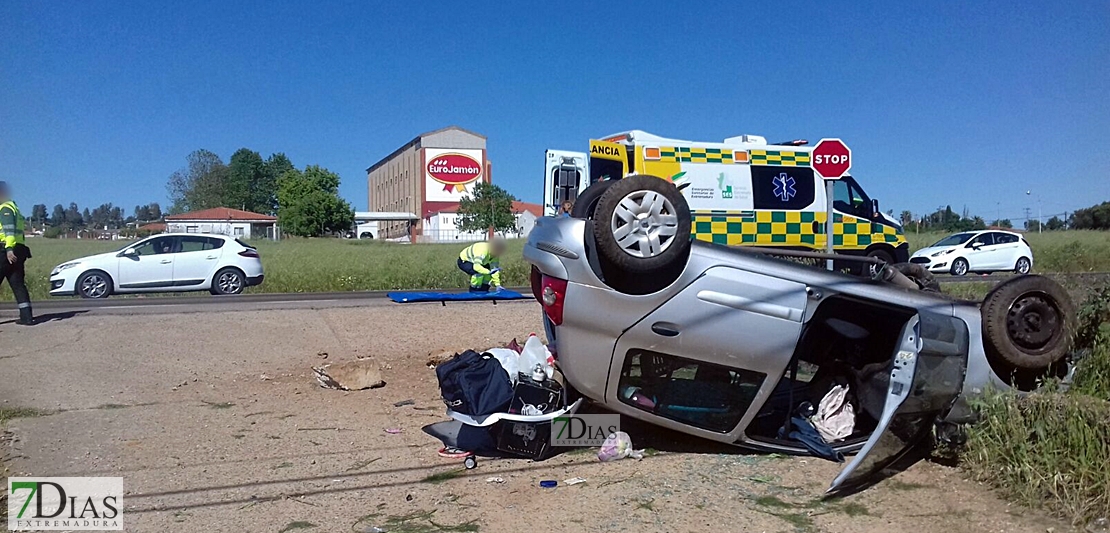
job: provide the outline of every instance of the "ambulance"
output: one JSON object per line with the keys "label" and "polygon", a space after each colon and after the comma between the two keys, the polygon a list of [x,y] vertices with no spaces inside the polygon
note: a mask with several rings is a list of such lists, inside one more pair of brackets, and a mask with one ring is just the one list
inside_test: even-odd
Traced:
{"label": "ambulance", "polygon": [[901,224],[881,211],[877,200],[871,198],[854,178],[848,175],[835,182],[833,199],[827,198],[824,182],[811,168],[811,147],[804,141],[771,144],[763,137],[751,134],[728,138],[721,142],[697,142],[664,138],[637,129],[590,141],[590,153],[547,150],[544,189],[545,215],[555,216],[565,201],[574,203],[576,217],[592,211],[607,181],[643,173],[676,182],[690,206],[693,238],[729,246],[779,247],[792,250],[819,251],[826,250],[827,201],[834,202],[834,248],[837,253],[869,256],[891,263],[907,262],[910,254]]}

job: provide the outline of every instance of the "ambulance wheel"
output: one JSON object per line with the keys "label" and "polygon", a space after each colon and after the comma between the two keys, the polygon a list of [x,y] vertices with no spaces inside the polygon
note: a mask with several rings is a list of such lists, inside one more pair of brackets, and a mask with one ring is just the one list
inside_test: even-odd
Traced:
{"label": "ambulance wheel", "polygon": [[601,196],[594,213],[594,235],[600,257],[620,271],[631,274],[654,273],[672,268],[686,257],[690,249],[691,215],[687,202],[675,185],[668,180],[648,175],[637,175],[614,181]]}
{"label": "ambulance wheel", "polygon": [[981,307],[984,347],[989,358],[1019,369],[1045,369],[1062,361],[1071,348],[1072,336],[1076,329],[1076,310],[1066,290],[1052,279],[1036,275],[1026,275],[1013,278],[1000,284],[987,295]]}
{"label": "ambulance wheel", "polygon": [[[867,252],[867,257],[880,260],[886,264],[891,265],[895,263],[895,260],[893,256],[888,250],[881,248],[876,248]],[[881,265],[871,263],[867,263],[868,274],[872,276],[876,275]]]}
{"label": "ambulance wheel", "polygon": [[573,204],[571,215],[573,218],[586,219],[592,219],[596,208],[600,199],[604,193],[617,180],[605,180],[593,184],[586,187]]}

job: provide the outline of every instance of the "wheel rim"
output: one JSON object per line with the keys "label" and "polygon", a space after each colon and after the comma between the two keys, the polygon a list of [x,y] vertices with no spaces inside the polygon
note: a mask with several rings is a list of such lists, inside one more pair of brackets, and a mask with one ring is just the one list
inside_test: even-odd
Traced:
{"label": "wheel rim", "polygon": [[238,274],[231,272],[226,272],[221,274],[218,280],[218,286],[221,292],[228,293],[234,293],[239,291],[242,286],[242,282]]}
{"label": "wheel rim", "polygon": [[1030,262],[1026,259],[1023,258],[1019,260],[1017,270],[1021,274],[1025,274],[1029,272],[1030,268]]}
{"label": "wheel rim", "polygon": [[1009,337],[1015,344],[1025,350],[1036,351],[1045,349],[1059,335],[1061,323],[1061,313],[1051,298],[1042,293],[1030,293],[1017,298],[1008,310],[1006,320],[1006,330]]}
{"label": "wheel rim", "polygon": [[678,230],[678,219],[674,206],[664,195],[654,191],[636,191],[626,195],[618,204],[611,219],[611,231],[620,248],[626,253],[635,257],[648,258],[657,256],[667,250],[673,243]]}
{"label": "wheel rim", "polygon": [[85,276],[82,280],[81,287],[82,294],[90,298],[99,298],[104,296],[107,291],[107,283],[103,276],[96,274]]}
{"label": "wheel rim", "polygon": [[960,275],[966,274],[968,267],[966,261],[958,260],[954,266],[955,274]]}

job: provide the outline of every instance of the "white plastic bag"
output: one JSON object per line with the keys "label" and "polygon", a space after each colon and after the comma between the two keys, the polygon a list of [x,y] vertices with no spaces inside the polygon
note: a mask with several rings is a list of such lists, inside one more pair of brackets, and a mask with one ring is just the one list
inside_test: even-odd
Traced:
{"label": "white plastic bag", "polygon": [[630,436],[624,432],[617,432],[608,436],[602,445],[598,453],[598,459],[602,462],[608,462],[630,457],[637,459],[642,459],[643,454],[643,450],[633,450]]}
{"label": "white plastic bag", "polygon": [[810,418],[811,423],[827,443],[837,442],[851,435],[854,430],[855,414],[854,407],[847,401],[848,385],[838,385],[830,389],[820,402],[815,415]]}
{"label": "white plastic bag", "polygon": [[534,368],[538,365],[542,367],[548,379],[552,378],[554,369],[553,366],[554,358],[544,345],[534,333],[528,337],[519,359],[519,371],[530,376]]}
{"label": "white plastic bag", "polygon": [[505,348],[491,348],[485,351],[498,360],[498,361],[508,374],[510,381],[515,385],[518,381],[518,377],[520,370],[520,357],[515,350]]}

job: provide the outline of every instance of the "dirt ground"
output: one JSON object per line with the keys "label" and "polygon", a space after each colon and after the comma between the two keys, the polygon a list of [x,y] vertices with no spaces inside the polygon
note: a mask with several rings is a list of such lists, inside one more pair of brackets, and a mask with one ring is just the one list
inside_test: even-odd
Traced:
{"label": "dirt ground", "polygon": [[[504,459],[482,460],[477,470],[463,470],[460,462],[437,457],[438,442],[421,431],[422,426],[445,419],[434,375],[425,365],[429,352],[489,347],[538,329],[538,308],[533,304],[382,305],[354,308],[131,315],[80,315],[12,333],[13,325],[0,324],[0,406],[42,409],[44,415],[11,421],[11,471],[41,476],[124,476],[126,530],[144,532],[299,532],[512,531],[816,531],[861,533],[907,530],[926,532],[1024,532],[1067,531],[1066,525],[1008,504],[950,467],[925,461],[856,495],[828,502],[819,499],[840,466],[820,459],[755,455],[631,423],[625,424],[636,444],[653,448],[645,459],[599,464],[592,450],[570,452],[542,462]],[[360,357],[374,357],[383,367],[386,387],[356,393],[317,388],[310,366]],[[539,480],[586,477],[586,484],[540,489]],[[396,408],[393,403],[410,399],[416,404]]]}

